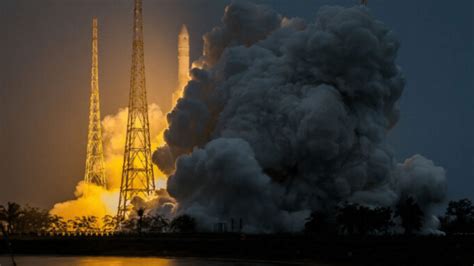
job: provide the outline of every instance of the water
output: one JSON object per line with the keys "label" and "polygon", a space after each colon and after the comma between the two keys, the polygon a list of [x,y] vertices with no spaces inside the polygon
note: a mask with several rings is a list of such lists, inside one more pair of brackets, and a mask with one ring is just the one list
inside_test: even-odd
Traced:
{"label": "water", "polygon": [[[146,266],[150,265],[157,266],[238,266],[263,266],[278,265],[282,266],[287,265],[316,265],[312,263],[271,262],[259,261],[250,261],[226,259],[213,259],[191,258],[159,258],[119,257],[93,257],[79,256],[75,257],[65,256],[18,256],[14,258],[18,266],[102,266]],[[9,266],[13,265],[9,257],[0,257],[0,266]],[[322,264],[318,264],[315,266],[323,266]]]}

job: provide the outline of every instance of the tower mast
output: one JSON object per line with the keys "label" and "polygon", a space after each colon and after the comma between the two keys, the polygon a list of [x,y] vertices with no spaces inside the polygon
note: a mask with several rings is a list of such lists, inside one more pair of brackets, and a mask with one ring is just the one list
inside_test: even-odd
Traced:
{"label": "tower mast", "polygon": [[134,5],[133,44],[130,90],[129,98],[128,117],[125,147],[118,212],[118,219],[125,219],[131,208],[130,203],[136,196],[145,199],[152,195],[155,190],[153,167],[151,157],[151,149],[149,127],[148,108],[146,92],[144,57],[143,22],[142,11],[142,0],[135,0]]}
{"label": "tower mast", "polygon": [[91,88],[90,101],[89,116],[88,137],[85,176],[84,178],[85,182],[94,184],[105,187],[106,186],[104,162],[101,126],[100,105],[99,92],[98,69],[98,23],[97,18],[93,18],[92,29],[92,55],[91,78]]}

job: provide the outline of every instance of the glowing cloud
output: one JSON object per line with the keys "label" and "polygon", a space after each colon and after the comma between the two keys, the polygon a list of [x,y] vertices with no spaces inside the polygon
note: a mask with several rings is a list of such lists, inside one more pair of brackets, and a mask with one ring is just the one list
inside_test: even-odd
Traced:
{"label": "glowing cloud", "polygon": [[[66,220],[81,216],[93,216],[102,217],[106,215],[116,215],[117,209],[122,169],[128,112],[128,108],[122,108],[116,114],[107,116],[103,120],[102,124],[103,132],[103,139],[106,173],[107,189],[102,188],[93,184],[88,184],[82,181],[78,183],[75,193],[76,199],[60,203],[55,204],[50,214],[61,216]],[[165,117],[157,104],[150,104],[149,109],[150,133],[152,137],[151,142],[152,150],[164,144],[163,136],[163,132],[167,125]],[[157,189],[166,187],[166,176],[156,167],[154,167],[155,180]]]}

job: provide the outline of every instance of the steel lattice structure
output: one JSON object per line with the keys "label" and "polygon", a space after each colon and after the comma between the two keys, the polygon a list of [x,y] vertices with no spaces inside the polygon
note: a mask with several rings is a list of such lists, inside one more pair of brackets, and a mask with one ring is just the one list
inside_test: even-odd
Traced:
{"label": "steel lattice structure", "polygon": [[144,56],[143,24],[142,7],[142,0],[135,0],[134,11],[133,36],[133,48],[131,72],[131,82],[130,87],[128,116],[126,140],[122,173],[121,187],[118,210],[118,219],[125,219],[130,209],[130,203],[136,196],[144,199],[153,194],[155,190],[153,167],[151,157],[151,150],[148,115],[148,108],[146,92]]}
{"label": "steel lattice structure", "polygon": [[87,150],[85,175],[84,180],[88,183],[93,183],[101,186],[106,187],[104,160],[102,140],[100,107],[98,71],[98,23],[95,17],[92,24],[92,55],[91,78],[90,106],[89,115],[88,137]]}

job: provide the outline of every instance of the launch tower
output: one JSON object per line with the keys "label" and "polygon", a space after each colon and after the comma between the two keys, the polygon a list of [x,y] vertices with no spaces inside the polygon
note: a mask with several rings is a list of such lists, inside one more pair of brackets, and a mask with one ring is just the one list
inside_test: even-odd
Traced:
{"label": "launch tower", "polygon": [[91,79],[90,106],[89,115],[88,137],[85,176],[84,178],[85,182],[94,184],[105,187],[106,186],[104,162],[102,139],[100,108],[99,93],[98,70],[98,23],[95,17],[92,24],[92,56]]}
{"label": "launch tower", "polygon": [[134,5],[133,45],[130,89],[129,98],[128,117],[125,148],[118,211],[118,219],[124,219],[130,210],[130,203],[136,196],[145,199],[153,194],[155,190],[153,167],[151,157],[151,150],[149,126],[148,109],[145,78],[144,52],[142,4],[142,0],[135,0]]}

